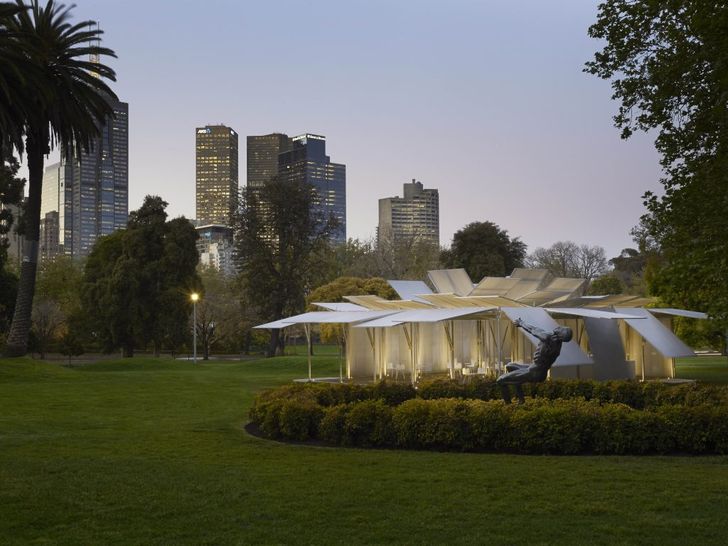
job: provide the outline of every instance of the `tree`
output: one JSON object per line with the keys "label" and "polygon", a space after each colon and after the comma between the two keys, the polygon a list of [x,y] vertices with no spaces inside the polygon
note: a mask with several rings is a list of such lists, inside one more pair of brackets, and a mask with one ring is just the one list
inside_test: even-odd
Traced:
{"label": "tree", "polygon": [[528,267],[546,269],[553,275],[557,277],[584,278],[589,280],[606,272],[608,268],[604,249],[600,246],[578,245],[571,241],[558,241],[548,248],[538,248],[527,258]]}
{"label": "tree", "polygon": [[[369,278],[341,277],[329,283],[319,287],[312,291],[307,298],[307,310],[317,310],[315,302],[345,302],[344,296],[365,295],[376,295],[385,299],[395,299],[398,295],[383,278]],[[339,342],[343,339],[340,326],[333,324],[322,324],[320,327],[322,342]]]}
{"label": "tree", "polygon": [[[114,70],[101,63],[88,61],[89,56],[115,56],[111,50],[98,45],[102,33],[91,20],[74,24],[70,23],[70,9],[49,0],[43,8],[37,0],[32,0],[28,10],[23,9],[5,21],[5,27],[11,36],[10,40],[21,51],[24,63],[31,68],[34,80],[26,79],[14,87],[23,95],[12,97],[23,107],[9,109],[14,115],[12,126],[11,135],[24,134],[27,159],[29,188],[26,212],[26,249],[21,268],[18,292],[13,318],[5,350],[8,356],[25,355],[31,323],[31,314],[37,266],[40,218],[40,199],[45,157],[54,145],[59,144],[65,154],[74,149],[89,149],[93,138],[99,135],[99,128],[113,112],[110,100],[117,98],[103,79],[115,80]],[[25,8],[21,0],[17,0],[18,7]]]}
{"label": "tree", "polygon": [[712,0],[686,0],[678,2],[656,2],[649,0],[608,0],[600,5],[597,21],[589,30],[590,36],[604,41],[605,45],[586,66],[587,71],[601,78],[612,80],[613,98],[621,102],[614,122],[626,139],[636,131],[657,131],[655,145],[661,156],[665,194],[659,197],[649,192],[644,195],[647,212],[642,223],[659,246],[660,260],[651,276],[650,291],[668,304],[707,311],[724,330],[728,325],[728,261],[728,232],[725,228],[725,212],[728,208],[728,69],[728,4]]}
{"label": "tree", "polygon": [[[258,189],[247,188],[242,192],[235,220],[236,245],[242,271],[243,288],[249,301],[263,320],[275,320],[301,312],[305,305],[305,295],[311,288],[311,280],[317,275],[315,261],[322,247],[327,245],[331,234],[338,224],[333,216],[326,216],[312,207],[316,189],[302,181],[285,181],[275,177]],[[279,330],[272,330],[268,355],[273,356],[277,350],[282,350]]]}
{"label": "tree", "polygon": [[[7,268],[7,252],[8,244],[7,235],[13,227],[15,219],[8,207],[0,206],[0,333],[6,333],[13,313],[17,291],[18,277]],[[9,205],[19,206],[22,200],[25,180],[17,177],[19,165],[16,159],[11,156],[0,157],[0,205]]]}
{"label": "tree", "polygon": [[16,34],[9,27],[13,25],[14,17],[28,7],[2,2],[0,6],[0,163],[12,156],[14,150],[23,151],[23,130],[24,120],[28,113],[28,103],[25,86],[29,82],[34,80],[35,73],[34,68],[27,60],[27,56]]}
{"label": "tree", "polygon": [[233,296],[236,292],[236,282],[235,278],[227,276],[213,267],[203,267],[200,272],[200,276],[202,287],[202,295],[197,304],[197,321],[196,325],[198,342],[201,344],[204,361],[209,358],[210,350],[215,346],[223,346],[236,351],[238,346],[244,344],[242,339],[245,331],[253,326],[252,322],[240,300]]}
{"label": "tree", "polygon": [[166,202],[157,196],[147,196],[141,208],[131,213],[127,228],[99,239],[89,256],[85,267],[83,281],[83,310],[90,320],[90,326],[106,352],[122,347],[124,356],[133,356],[135,346],[151,344],[157,355],[165,344],[174,346],[184,339],[188,319],[191,309],[189,294],[199,289],[199,279],[196,274],[198,256],[195,242],[198,237],[194,228],[184,217],[166,221]]}
{"label": "tree", "polygon": [[41,360],[45,358],[45,354],[50,343],[54,341],[58,335],[62,326],[66,319],[58,302],[50,299],[36,298],[34,302],[32,317],[34,337],[36,344],[35,348],[40,355]]}
{"label": "tree", "polygon": [[620,280],[620,279],[613,275],[604,275],[593,280],[590,284],[588,292],[589,295],[606,295],[621,294],[624,290],[624,286]]}
{"label": "tree", "polygon": [[474,281],[478,282],[486,276],[504,276],[510,274],[513,269],[523,266],[526,253],[526,245],[517,237],[511,239],[505,230],[500,229],[497,225],[491,222],[473,222],[454,234],[453,241],[451,248],[443,251],[441,255],[441,261],[444,267],[451,268],[464,268]]}

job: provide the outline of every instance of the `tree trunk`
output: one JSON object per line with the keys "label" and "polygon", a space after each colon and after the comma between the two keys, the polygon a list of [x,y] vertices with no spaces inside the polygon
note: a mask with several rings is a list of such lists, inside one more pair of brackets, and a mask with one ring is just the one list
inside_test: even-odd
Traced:
{"label": "tree trunk", "polygon": [[25,221],[26,231],[24,235],[23,255],[15,309],[6,345],[5,354],[10,357],[24,356],[27,352],[28,338],[31,327],[31,317],[36,278],[38,255],[40,211],[44,158],[44,154],[47,143],[36,137],[28,136],[26,143],[29,187]]}
{"label": "tree trunk", "polygon": [[276,351],[279,345],[280,331],[279,329],[271,329],[271,335],[269,345],[266,354],[267,357],[272,357],[276,355]]}

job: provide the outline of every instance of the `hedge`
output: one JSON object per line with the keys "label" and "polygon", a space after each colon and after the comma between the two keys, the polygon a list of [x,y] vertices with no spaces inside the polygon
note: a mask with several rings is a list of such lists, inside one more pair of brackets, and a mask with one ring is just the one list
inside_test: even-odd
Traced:
{"label": "hedge", "polygon": [[[561,386],[550,385],[523,405],[507,405],[498,400],[483,400],[464,397],[436,398],[414,397],[414,392],[391,384],[382,384],[372,387],[350,386],[293,385],[262,393],[256,399],[250,413],[252,421],[266,437],[297,441],[318,440],[332,445],[418,449],[505,452],[536,454],[647,454],[684,453],[699,454],[728,453],[728,404],[714,404],[714,397],[719,390],[676,387],[649,387],[632,382],[605,384],[586,393],[588,382],[561,382]],[[421,395],[453,388],[444,382],[419,390]],[[612,399],[620,396],[649,409],[638,409]],[[485,382],[472,391],[488,396],[492,385]],[[557,392],[572,394],[572,399],[550,399]],[[589,394],[590,398],[575,396],[579,392]]]}

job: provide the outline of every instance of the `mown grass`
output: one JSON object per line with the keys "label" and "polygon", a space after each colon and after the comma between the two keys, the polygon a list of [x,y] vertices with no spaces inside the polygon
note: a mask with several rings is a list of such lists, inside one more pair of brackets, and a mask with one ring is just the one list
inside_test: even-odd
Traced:
{"label": "mown grass", "polygon": [[694,379],[702,382],[713,383],[728,383],[728,357],[722,356],[702,356],[695,358],[683,358],[677,359],[676,366],[676,374],[678,378]]}
{"label": "mown grass", "polygon": [[[251,437],[242,430],[255,392],[306,375],[306,357],[292,356],[268,360],[193,363],[150,359],[119,360],[70,368],[29,360],[0,360],[0,544],[242,544],[265,543],[306,544],[485,544],[626,544],[724,543],[728,530],[728,457],[545,457],[343,449],[287,445]],[[315,375],[338,375],[337,356],[316,356]],[[689,362],[680,364],[680,375],[701,369]]]}

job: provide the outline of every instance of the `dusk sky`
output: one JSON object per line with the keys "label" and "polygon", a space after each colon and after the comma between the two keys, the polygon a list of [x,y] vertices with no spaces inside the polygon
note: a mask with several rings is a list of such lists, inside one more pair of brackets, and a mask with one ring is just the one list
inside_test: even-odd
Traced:
{"label": "dusk sky", "polygon": [[660,170],[651,137],[643,134],[623,142],[611,122],[617,106],[611,99],[610,84],[581,71],[600,43],[587,37],[587,28],[596,18],[597,0],[474,1],[316,0],[241,1],[77,0],[73,20],[96,19],[105,32],[103,44],[115,50],[119,59],[106,59],[117,72],[116,93],[130,105],[130,211],[138,207],[146,194],[158,194],[168,201],[170,214],[195,218],[195,127],[223,123],[240,134],[240,183],[246,183],[245,136],[281,132],[292,136],[307,132],[325,135],[330,159],[347,165],[347,236],[366,239],[375,235],[379,197],[402,195],[402,184],[414,178],[440,191],[440,238],[448,246],[454,232],[473,221],[492,221],[527,243],[529,252],[560,240],[602,245],[610,258],[632,244],[628,233],[643,211],[641,196],[645,190],[659,190]]}

